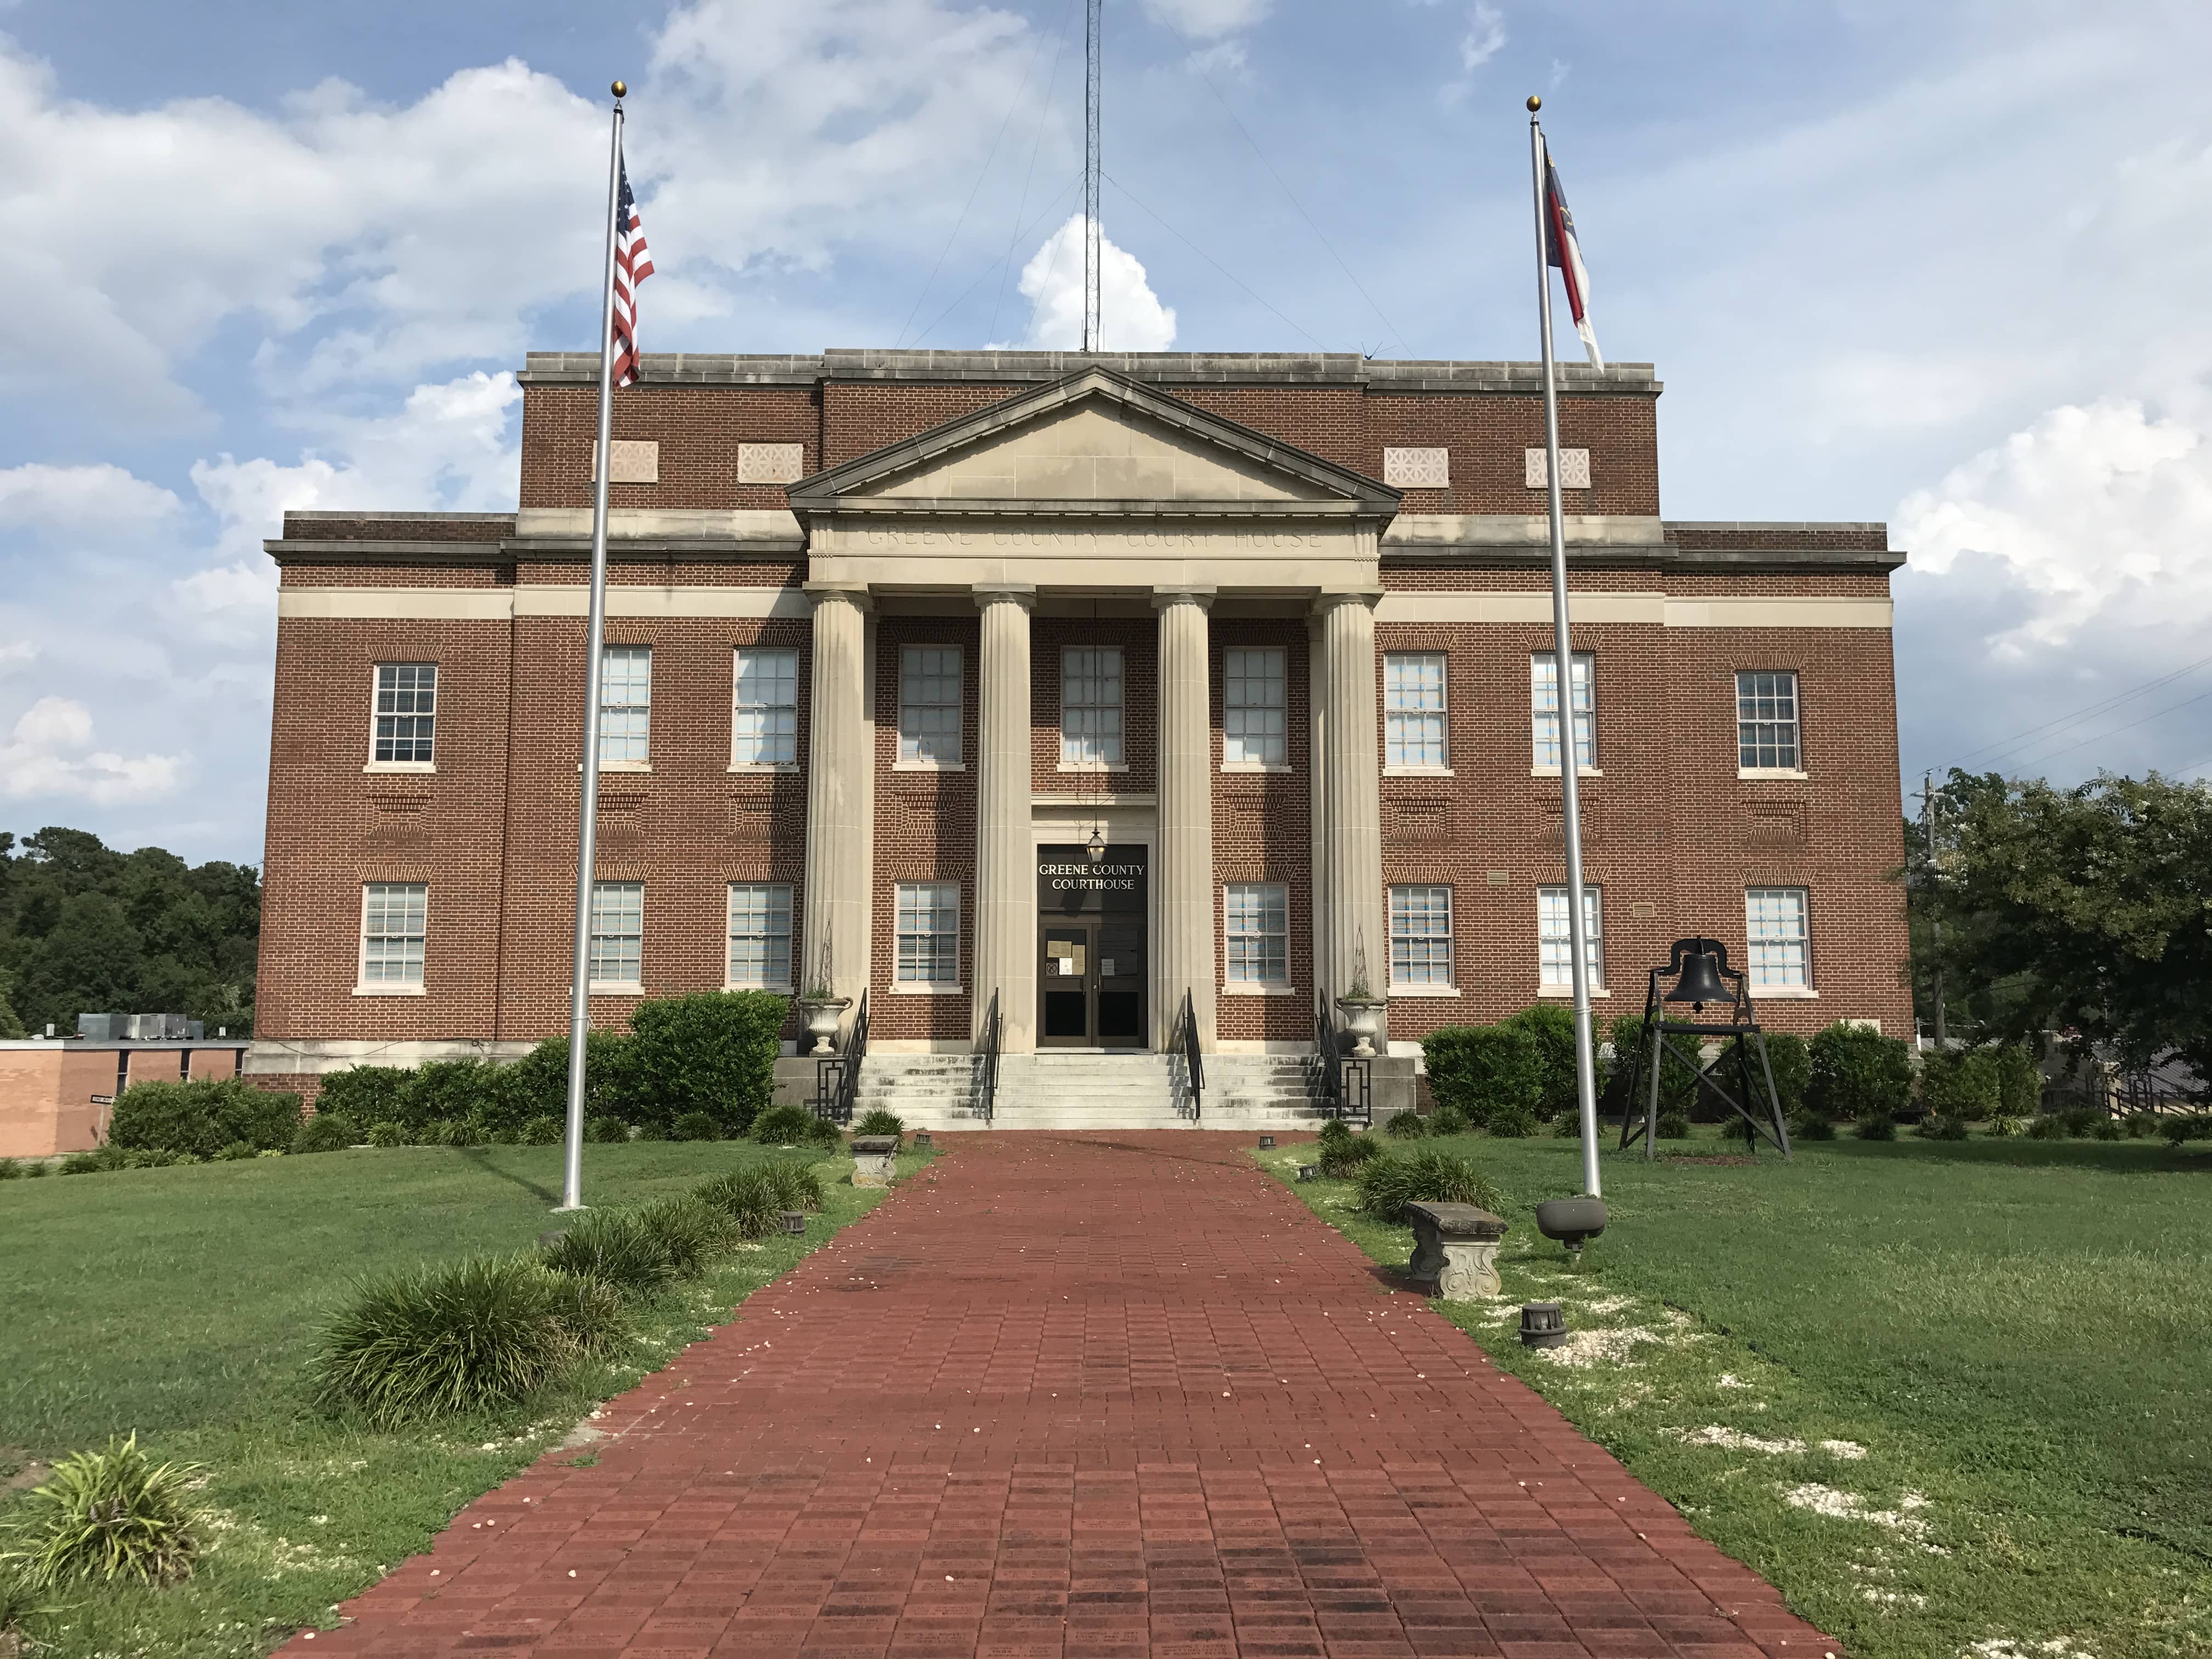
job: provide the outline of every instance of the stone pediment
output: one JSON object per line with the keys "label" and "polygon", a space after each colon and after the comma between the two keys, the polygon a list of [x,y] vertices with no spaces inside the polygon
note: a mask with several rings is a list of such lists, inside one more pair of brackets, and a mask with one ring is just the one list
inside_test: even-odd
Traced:
{"label": "stone pediment", "polygon": [[802,520],[848,515],[1085,515],[1333,519],[1379,525],[1395,514],[1398,490],[1103,369],[1092,368],[802,480],[790,488],[788,498]]}

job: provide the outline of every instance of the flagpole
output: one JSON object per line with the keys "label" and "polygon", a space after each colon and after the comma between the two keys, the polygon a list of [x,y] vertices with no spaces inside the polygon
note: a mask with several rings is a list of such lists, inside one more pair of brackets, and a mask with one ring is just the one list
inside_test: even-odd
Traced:
{"label": "flagpole", "polygon": [[613,352],[613,312],[618,202],[625,83],[614,82],[603,279],[602,332],[594,475],[592,535],[587,622],[576,897],[574,922],[567,1112],[562,1212],[582,1209],[581,1172],[588,1036],[590,1025],[588,968],[591,905],[594,876],[606,576]]}
{"label": "flagpole", "polygon": [[1588,968],[1578,784],[1578,758],[1574,732],[1573,678],[1565,558],[1548,249],[1551,237],[1545,191],[1546,155],[1539,115],[1540,98],[1528,97],[1540,300],[1540,313],[1555,656],[1555,697],[1559,712],[1576,1065],[1584,1192],[1592,1198],[1601,1195],[1592,1022]]}

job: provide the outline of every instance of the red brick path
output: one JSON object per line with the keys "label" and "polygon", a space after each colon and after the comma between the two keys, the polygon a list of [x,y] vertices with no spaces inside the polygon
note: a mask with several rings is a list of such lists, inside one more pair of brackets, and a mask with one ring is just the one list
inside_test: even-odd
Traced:
{"label": "red brick path", "polygon": [[1237,1659],[1247,1656],[1784,1656],[1818,1659],[1837,1645],[1787,1613],[1771,1586],[1694,1535],[1677,1514],[1411,1294],[1389,1292],[1363,1255],[1249,1161],[1248,1137],[1191,1133],[968,1136],[909,1187],[745,1305],[741,1316],[607,1408],[593,1468],[557,1452],[463,1511],[432,1549],[346,1607],[352,1625],[286,1649],[304,1656],[510,1653],[544,1659]]}

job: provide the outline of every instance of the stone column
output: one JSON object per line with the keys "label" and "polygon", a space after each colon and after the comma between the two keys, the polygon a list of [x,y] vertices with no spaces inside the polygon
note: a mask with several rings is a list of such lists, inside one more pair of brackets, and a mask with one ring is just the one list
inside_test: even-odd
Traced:
{"label": "stone column", "polygon": [[[1325,632],[1320,615],[1309,617],[1307,693],[1310,782],[1310,893],[1314,988],[1334,994],[1328,890],[1328,784],[1330,755],[1326,711],[1327,658]],[[1312,997],[1310,994],[1304,1018],[1310,1022]]]}
{"label": "stone column", "polygon": [[1378,995],[1387,994],[1389,949],[1382,874],[1377,690],[1372,608],[1378,592],[1325,593],[1319,601],[1326,663],[1325,710],[1327,754],[1322,787],[1327,806],[1326,876],[1329,962],[1323,985],[1332,996],[1346,994],[1354,980],[1356,958],[1364,956],[1370,988]]}
{"label": "stone column", "polygon": [[1028,1053],[1035,1048],[1036,927],[1036,881],[1031,804],[1032,773],[1030,610],[1034,588],[977,586],[973,592],[981,611],[976,863],[971,986],[972,1036],[981,1043],[994,992],[1000,1000],[1001,1052]]}
{"label": "stone column", "polygon": [[868,596],[864,586],[807,584],[813,603],[803,937],[799,950],[802,991],[817,974],[825,940],[831,957],[831,989],[856,1003],[871,976],[869,806],[874,760],[866,693]]}
{"label": "stone column", "polygon": [[1211,1050],[1214,1043],[1217,974],[1213,866],[1212,793],[1208,611],[1213,589],[1156,589],[1153,602],[1158,612],[1158,827],[1151,873],[1158,933],[1152,941],[1154,1046],[1164,1048],[1171,1040],[1186,990],[1192,997],[1201,1049]]}

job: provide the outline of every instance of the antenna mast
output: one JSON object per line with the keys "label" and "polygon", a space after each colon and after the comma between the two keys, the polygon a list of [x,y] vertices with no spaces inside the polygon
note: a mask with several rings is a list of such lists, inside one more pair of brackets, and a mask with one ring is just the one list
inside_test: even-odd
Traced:
{"label": "antenna mast", "polygon": [[1100,124],[1102,0],[1086,0],[1086,76],[1085,204],[1085,281],[1082,349],[1087,354],[1098,351],[1100,327],[1100,198],[1101,158]]}

